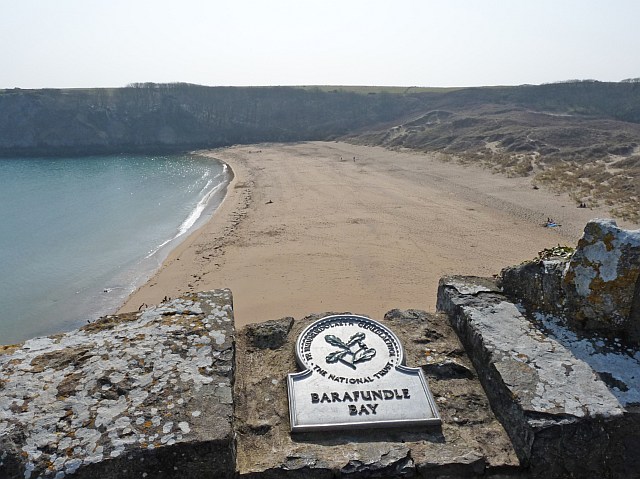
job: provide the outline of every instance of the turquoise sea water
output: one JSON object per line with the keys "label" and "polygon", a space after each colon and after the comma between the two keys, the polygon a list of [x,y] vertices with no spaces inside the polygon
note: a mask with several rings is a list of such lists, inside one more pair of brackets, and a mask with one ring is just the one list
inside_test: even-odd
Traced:
{"label": "turquoise sea water", "polygon": [[0,344],[9,344],[33,337],[72,329],[100,316],[114,311],[135,288],[145,281],[177,243],[208,219],[223,198],[230,175],[226,166],[212,159],[193,156],[155,156],[120,155],[103,157],[0,159]]}

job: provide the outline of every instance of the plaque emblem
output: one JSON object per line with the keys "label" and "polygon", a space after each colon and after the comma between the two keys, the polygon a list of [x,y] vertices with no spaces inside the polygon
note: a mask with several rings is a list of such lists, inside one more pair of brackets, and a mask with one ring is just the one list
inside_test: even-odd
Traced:
{"label": "plaque emblem", "polygon": [[404,365],[404,352],[398,337],[385,325],[366,317],[353,315],[335,315],[323,318],[311,324],[299,336],[296,345],[296,360],[302,372],[288,374],[288,385],[291,428],[293,432],[328,429],[341,429],[365,427],[415,426],[440,423],[439,415],[423,374],[421,368],[409,368]]}
{"label": "plaque emblem", "polygon": [[329,354],[326,358],[326,363],[334,363],[339,361],[352,369],[356,369],[356,364],[370,360],[376,354],[376,350],[372,348],[368,348],[364,342],[366,335],[363,333],[356,333],[345,343],[339,338],[333,335],[325,335],[326,342],[341,349]]}

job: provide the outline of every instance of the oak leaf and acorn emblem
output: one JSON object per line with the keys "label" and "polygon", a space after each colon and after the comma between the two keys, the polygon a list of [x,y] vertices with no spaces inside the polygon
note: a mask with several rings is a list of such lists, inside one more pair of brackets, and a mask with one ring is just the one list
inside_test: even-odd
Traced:
{"label": "oak leaf and acorn emblem", "polygon": [[356,364],[371,360],[376,354],[376,350],[372,348],[368,348],[364,342],[365,334],[360,331],[349,338],[345,344],[341,339],[334,335],[325,335],[325,341],[333,346],[340,348],[326,356],[326,362],[330,364],[340,362],[356,370]]}

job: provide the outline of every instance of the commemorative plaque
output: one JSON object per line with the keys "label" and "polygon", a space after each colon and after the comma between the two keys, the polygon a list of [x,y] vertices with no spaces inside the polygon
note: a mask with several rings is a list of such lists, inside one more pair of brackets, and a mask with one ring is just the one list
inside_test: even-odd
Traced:
{"label": "commemorative plaque", "polygon": [[296,358],[301,372],[288,374],[288,387],[291,431],[296,432],[318,430],[433,425],[440,424],[440,418],[421,368],[409,368],[404,365],[404,353],[398,337],[384,325],[369,318],[352,315],[335,315],[323,318],[310,325],[299,336],[296,345]]}

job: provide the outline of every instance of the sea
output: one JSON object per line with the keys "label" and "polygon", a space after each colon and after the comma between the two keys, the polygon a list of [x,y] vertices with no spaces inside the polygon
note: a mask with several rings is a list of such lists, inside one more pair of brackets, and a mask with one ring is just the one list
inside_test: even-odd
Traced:
{"label": "sea", "polygon": [[172,249],[210,218],[223,199],[232,174],[226,165],[214,159],[193,155],[123,155],[71,158],[0,158],[0,344],[12,344],[29,338],[71,330],[116,310],[130,294],[156,271]]}

